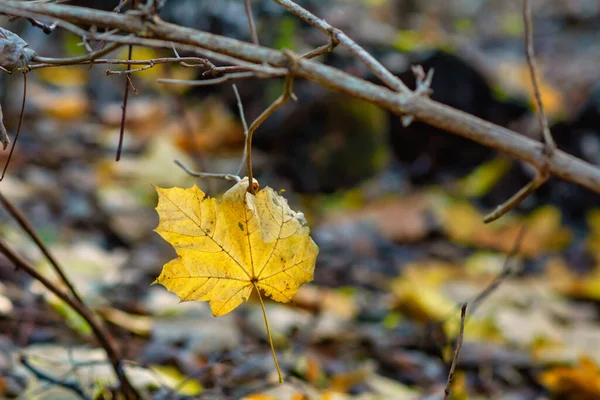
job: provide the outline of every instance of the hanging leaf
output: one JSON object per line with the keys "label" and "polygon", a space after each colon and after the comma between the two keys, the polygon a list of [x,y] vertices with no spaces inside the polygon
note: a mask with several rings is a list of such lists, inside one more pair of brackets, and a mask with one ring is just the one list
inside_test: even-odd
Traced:
{"label": "hanging leaf", "polygon": [[174,247],[179,257],[166,264],[156,281],[178,296],[183,301],[208,301],[214,316],[226,315],[250,297],[253,290],[258,292],[276,365],[276,361],[260,291],[278,302],[289,302],[301,285],[312,280],[318,248],[310,237],[304,216],[290,209],[286,200],[269,187],[259,191],[254,195],[248,192],[248,179],[244,178],[225,193],[220,201],[213,198],[205,198],[205,194],[196,186],[188,189],[175,188],[167,189],[156,188],[159,195],[157,210],[160,220],[156,232]]}

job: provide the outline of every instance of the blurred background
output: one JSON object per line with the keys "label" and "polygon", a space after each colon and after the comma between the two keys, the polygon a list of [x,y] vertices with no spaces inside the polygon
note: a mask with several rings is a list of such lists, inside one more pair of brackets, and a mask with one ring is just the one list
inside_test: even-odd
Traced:
{"label": "blurred background", "polygon": [[[600,196],[575,185],[551,179],[509,215],[486,226],[481,218],[534,177],[531,167],[470,141],[417,122],[405,129],[398,117],[369,104],[300,80],[293,85],[299,101],[287,103],[256,131],[253,153],[255,176],[262,185],[284,190],[292,208],[304,212],[320,250],[313,283],[303,286],[292,304],[266,303],[286,383],[278,386],[258,301],[252,299],[227,316],[214,319],[206,303],[183,303],[161,286],[149,286],[175,253],[153,230],[157,224],[155,186],[188,187],[195,184],[213,197],[227,190],[231,183],[194,179],[173,163],[175,159],[198,171],[235,174],[242,157],[243,131],[231,83],[201,88],[159,84],[157,78],[202,79],[202,70],[164,64],[132,75],[122,160],[115,162],[125,81],[125,75],[106,75],[106,69],[123,70],[122,65],[70,66],[35,70],[28,74],[27,103],[19,142],[0,191],[22,210],[90,305],[98,311],[124,351],[133,383],[154,398],[341,399],[441,399],[458,330],[459,304],[473,300],[505,269],[511,271],[468,319],[463,349],[452,388],[453,399],[600,399]],[[434,70],[432,98],[535,139],[540,136],[524,50],[521,2],[490,0],[306,0],[297,2],[352,37],[413,88],[412,64]],[[0,398],[78,398],[73,392],[37,377],[17,360],[24,353],[38,369],[80,384],[91,396],[115,381],[85,322],[31,278],[0,257]],[[531,0],[541,95],[558,147],[591,163],[600,164],[600,3],[595,0]],[[243,0],[169,0],[160,15],[167,21],[247,41],[250,37]],[[324,35],[268,0],[252,1],[261,45],[303,53],[326,43]],[[48,35],[24,21],[2,17],[1,26],[19,34],[42,57],[68,57],[85,53],[78,37],[60,30]],[[247,120],[252,122],[282,91],[281,79],[237,81]],[[0,214],[0,234],[13,248],[55,279],[43,255],[3,210]],[[13,141],[22,101],[22,75],[0,75],[4,122]],[[317,60],[377,83],[365,67],[341,47]],[[134,47],[133,59],[172,57],[172,52]],[[68,3],[113,10],[119,1],[71,1]],[[523,226],[527,227],[515,257],[508,257]],[[126,47],[109,57],[127,59]]]}

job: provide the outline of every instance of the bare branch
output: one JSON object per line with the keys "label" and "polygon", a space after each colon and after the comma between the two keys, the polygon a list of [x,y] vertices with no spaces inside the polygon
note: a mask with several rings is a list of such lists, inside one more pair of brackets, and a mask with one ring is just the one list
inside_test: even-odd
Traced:
{"label": "bare branch", "polygon": [[[340,91],[380,106],[400,115],[411,114],[417,120],[464,137],[512,156],[541,169],[547,164],[549,173],[578,184],[600,193],[600,168],[557,150],[549,160],[543,154],[543,145],[520,134],[421,96],[415,96],[411,93],[399,93],[352,76],[337,69],[298,56],[297,65],[292,75],[319,83],[328,88]],[[141,45],[151,47],[172,48],[172,43],[176,43],[178,49],[232,65],[256,67],[268,62],[270,70],[287,66],[288,60],[283,52],[163,22],[151,22],[132,15],[126,15],[54,4],[36,4],[9,0],[0,2],[0,13],[30,17],[60,19],[76,23],[106,27],[144,36],[88,33],[88,37],[101,40],[109,40],[117,43]]]}

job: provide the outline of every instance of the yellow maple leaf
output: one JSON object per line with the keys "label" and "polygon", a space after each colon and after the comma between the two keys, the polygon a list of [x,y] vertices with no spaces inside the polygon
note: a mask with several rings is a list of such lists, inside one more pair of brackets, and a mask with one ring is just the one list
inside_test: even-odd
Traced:
{"label": "yellow maple leaf", "polygon": [[266,295],[279,302],[289,302],[301,285],[312,280],[318,248],[309,236],[310,232],[301,213],[296,213],[288,207],[287,200],[268,187],[253,195],[247,192],[248,182],[246,177],[225,193],[220,201],[213,198],[205,198],[205,194],[195,185],[188,189],[175,188],[167,189],[157,188],[159,199],[157,209],[160,219],[156,232],[174,247],[179,257],[167,263],[156,281],[180,297],[181,301],[208,301],[215,317],[227,314],[248,298],[255,287],[262,290]]}
{"label": "yellow maple leaf", "polygon": [[[312,280],[318,249],[312,239],[303,214],[290,209],[287,200],[268,187],[252,194],[247,191],[248,179],[244,178],[225,193],[219,201],[213,198],[205,198],[205,194],[195,185],[188,189],[177,188],[165,189],[156,187],[159,197],[156,209],[159,215],[159,224],[155,231],[174,247],[179,257],[166,264],[156,281],[178,296],[183,301],[208,301],[214,316],[222,316],[232,311],[251,295],[252,291],[256,289],[262,304],[261,292],[276,301],[288,303],[301,285]],[[265,322],[269,331],[265,312]]]}

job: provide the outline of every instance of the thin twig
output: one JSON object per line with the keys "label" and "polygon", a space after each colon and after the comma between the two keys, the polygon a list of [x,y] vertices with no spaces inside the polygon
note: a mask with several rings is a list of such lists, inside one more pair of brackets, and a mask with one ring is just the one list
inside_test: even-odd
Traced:
{"label": "thin twig", "polygon": [[83,390],[76,381],[68,381],[59,379],[50,375],[45,372],[38,369],[31,364],[28,359],[25,355],[21,355],[19,359],[23,366],[39,379],[39,380],[44,381],[56,386],[62,387],[75,393],[76,395],[85,400],[91,400],[91,397],[88,397]]}
{"label": "thin twig", "polygon": [[[293,85],[293,76],[291,72],[286,76],[283,93],[265,110],[255,119],[248,129],[245,146],[246,158],[247,174],[249,182],[254,182],[253,178],[252,161],[252,141],[253,135],[256,130],[263,122],[286,102],[289,98],[293,98],[295,101],[295,96],[292,91]],[[248,190],[251,194],[255,194],[255,189],[253,184],[248,184]],[[296,61],[292,59],[291,63],[294,64]]]}
{"label": "thin twig", "polygon": [[219,67],[215,67],[203,72],[201,76],[214,76],[223,73],[245,72],[251,71],[250,70],[250,69],[246,67],[238,66],[223,66]]}
{"label": "thin twig", "polygon": [[528,183],[510,198],[505,202],[496,207],[493,211],[486,215],[483,220],[485,224],[495,221],[509,212],[524,201],[527,197],[540,187],[544,183],[548,180],[548,174],[543,175],[538,171],[536,169],[536,176]]}
{"label": "thin twig", "polygon": [[[185,68],[197,68],[206,67],[211,68],[215,66],[209,61],[205,59],[197,57],[186,57],[184,58],[159,58],[148,60],[108,60],[100,59],[93,62],[95,64],[114,64],[137,65],[145,65],[144,67],[123,71],[109,70],[105,71],[107,75],[131,73],[151,68],[158,64],[173,63],[177,62],[181,66]],[[198,64],[192,64],[185,61],[198,62]]]}
{"label": "thin twig", "polygon": [[0,238],[0,252],[17,267],[21,269],[38,281],[45,287],[59,298],[66,303],[89,324],[97,339],[106,352],[108,357],[121,385],[122,390],[127,399],[136,399],[140,397],[129,381],[122,367],[122,363],[116,346],[108,331],[99,323],[94,315],[88,308],[65,293],[51,281],[42,274],[38,272],[36,268],[12,249]]}
{"label": "thin twig", "polygon": [[36,244],[42,253],[50,263],[63,282],[66,286],[73,297],[82,304],[85,304],[78,292],[66,275],[63,268],[52,254],[23,214],[13,203],[0,192],[0,202],[4,208],[8,213],[21,227]]}
{"label": "thin twig", "polygon": [[156,65],[154,64],[149,64],[138,68],[126,70],[119,71],[117,70],[106,70],[105,72],[107,76],[110,75],[119,75],[130,74],[136,72],[140,72],[152,68]]}
{"label": "thin twig", "polygon": [[523,225],[520,229],[517,235],[510,251],[506,256],[502,269],[492,282],[471,301],[470,315],[474,315],[478,308],[500,285],[503,281],[516,272],[515,268],[511,268],[511,260],[519,253],[524,236],[527,230],[526,225]]}
{"label": "thin twig", "polygon": [[33,18],[27,18],[27,19],[31,24],[33,26],[39,28],[46,34],[50,34],[54,31],[57,26],[57,24],[55,23],[48,25],[37,20]]}
{"label": "thin twig", "polygon": [[245,9],[248,21],[249,29],[252,42],[256,45],[260,45],[258,35],[255,24],[251,7],[250,0],[244,0]]}
{"label": "thin twig", "polygon": [[233,73],[216,78],[212,79],[198,80],[191,80],[169,79],[165,78],[157,79],[158,83],[174,84],[192,86],[210,86],[219,84],[234,80],[239,80],[253,78],[270,78],[282,76],[282,74],[278,74],[274,75],[270,74],[265,74],[253,72],[241,72],[239,73]]}
{"label": "thin twig", "polygon": [[[117,145],[116,159],[117,163],[120,160],[124,138],[124,134],[126,121],[127,106],[128,104],[129,90],[131,83],[129,75],[126,76],[124,94],[122,108],[122,114],[120,126],[118,146]],[[132,60],[132,54],[133,46],[129,44],[128,53],[128,60]],[[132,4],[132,8],[135,8],[135,0],[133,0]]]}
{"label": "thin twig", "polygon": [[539,123],[542,130],[543,138],[545,145],[545,151],[547,155],[551,155],[552,151],[556,148],[556,144],[554,141],[549,128],[549,124],[546,116],[542,101],[538,80],[536,63],[534,54],[533,33],[533,28],[531,12],[529,0],[523,0],[524,37],[524,42],[527,61],[536,102],[537,108],[537,114]]}
{"label": "thin twig", "polygon": [[[158,64],[173,63],[179,63],[180,66],[187,68],[199,68],[204,67],[209,68],[213,68],[214,66],[211,62],[203,58],[197,57],[184,57],[180,58],[160,58],[145,60],[104,59],[95,59],[69,63],[69,65],[107,64],[116,65],[149,65],[154,66]],[[61,63],[46,63],[30,64],[28,69],[33,70],[43,68],[59,67],[65,65],[62,61],[68,59],[53,59],[51,60],[61,61]],[[124,73],[124,71],[112,71],[108,74],[119,73]],[[199,63],[197,64],[192,64],[192,62]]]}
{"label": "thin twig", "polygon": [[[71,65],[83,63],[89,63],[95,59],[111,52],[124,45],[120,43],[112,43],[97,51],[81,56],[72,57],[64,58],[53,58],[37,56],[34,56],[32,60],[33,61],[44,64],[50,64],[53,66],[58,66]],[[35,65],[32,65],[32,69],[36,69]]]}
{"label": "thin twig", "polygon": [[461,310],[460,331],[458,336],[455,350],[451,365],[448,376],[447,381],[446,387],[444,393],[444,400],[448,400],[450,395],[450,389],[456,367],[460,354],[463,342],[464,336],[465,319],[467,310],[468,303],[465,302],[462,306]]}
{"label": "thin twig", "polygon": [[226,174],[210,173],[199,172],[191,170],[178,160],[174,160],[174,163],[184,170],[187,173],[192,176],[202,178],[207,178],[222,179],[227,181],[236,182],[236,183],[241,181],[241,178],[238,176],[230,174]]}
{"label": "thin twig", "polygon": [[3,180],[9,164],[11,160],[18,138],[20,134],[22,124],[24,116],[26,102],[27,88],[27,72],[23,72],[23,96],[21,109],[15,138],[13,142],[6,162],[3,169],[2,174],[0,177],[0,181]]}
{"label": "thin twig", "polygon": [[240,176],[246,161],[247,147],[248,127],[246,119],[243,104],[237,87],[234,83],[232,86],[236,99],[241,122],[244,130],[244,147],[243,152],[242,159],[236,173],[237,176]]}
{"label": "thin twig", "polygon": [[410,90],[399,78],[395,76],[370,54],[340,30],[332,26],[324,20],[318,17],[291,0],[272,0],[293,14],[330,36],[334,42],[338,42],[349,50],[352,54],[366,65],[368,69],[384,83],[393,90],[407,94],[411,92]]}
{"label": "thin twig", "polygon": [[310,51],[300,56],[300,58],[311,59],[330,52],[334,50],[336,46],[340,43],[331,38],[330,38],[328,43]]}

